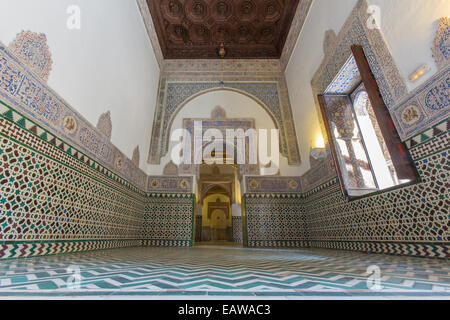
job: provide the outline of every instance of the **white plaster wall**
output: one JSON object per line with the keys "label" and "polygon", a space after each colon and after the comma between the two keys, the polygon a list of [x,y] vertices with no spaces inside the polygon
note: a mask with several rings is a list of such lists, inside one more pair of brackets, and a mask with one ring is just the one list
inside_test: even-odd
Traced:
{"label": "white plaster wall", "polygon": [[[140,167],[144,168],[148,154],[153,117],[159,79],[159,69],[137,5],[133,0],[0,0],[0,41],[8,45],[20,31],[25,30],[46,34],[53,61],[53,65],[48,84],[74,108],[95,126],[101,114],[110,109],[112,121],[112,142],[131,159],[133,149],[139,144],[141,155]],[[69,5],[78,5],[81,10],[81,30],[70,30],[65,26],[69,16],[66,12]]]}
{"label": "white plaster wall", "polygon": [[[255,129],[275,129],[276,127],[270,116],[263,107],[259,105],[256,101],[240,93],[227,90],[219,90],[205,93],[193,99],[186,104],[175,117],[170,132],[172,133],[175,129],[182,128],[182,123],[184,118],[210,118],[213,110],[216,106],[221,106],[226,112],[227,118],[255,118]],[[157,175],[162,174],[164,166],[171,160],[171,150],[178,143],[174,142],[170,142],[169,147],[169,152],[161,160],[161,165],[148,165],[147,169],[147,173],[151,175]],[[298,175],[299,168],[287,165],[287,159],[280,155],[280,173],[283,175]]]}
{"label": "white plaster wall", "polygon": [[[379,6],[381,10],[381,30],[390,49],[399,70],[401,74],[406,81],[407,86],[410,91],[424,82],[437,72],[437,68],[433,58],[431,50],[436,32],[439,18],[446,16],[450,16],[450,0],[369,0],[370,4]],[[420,65],[425,63],[430,67],[430,71],[414,83],[408,81],[409,75],[417,69]]]}
{"label": "white plaster wall", "polygon": [[[286,70],[286,77],[302,159],[300,174],[305,172],[310,168],[308,155],[311,146],[320,132],[318,117],[315,105],[310,82],[323,58],[323,40],[325,32],[329,29],[333,29],[337,35],[358,0],[314,0],[304,27],[300,35],[295,49]],[[405,80],[410,91],[431,77],[436,71],[436,66],[432,57],[431,48],[437,27],[437,18],[450,15],[450,0],[369,0],[369,4],[380,6],[381,14],[381,30],[401,74]],[[407,80],[410,73],[423,63],[427,64],[431,70],[414,84]]]}
{"label": "white plaster wall", "polygon": [[302,161],[299,174],[302,174],[309,169],[309,155],[311,144],[315,141],[317,136],[320,132],[319,122],[311,87],[311,80],[320,64],[323,58],[322,44],[325,31],[331,28],[337,32],[340,30],[347,17],[356,3],[356,0],[315,0],[313,3],[303,29],[300,35],[295,49],[286,70],[286,78],[299,145]]}

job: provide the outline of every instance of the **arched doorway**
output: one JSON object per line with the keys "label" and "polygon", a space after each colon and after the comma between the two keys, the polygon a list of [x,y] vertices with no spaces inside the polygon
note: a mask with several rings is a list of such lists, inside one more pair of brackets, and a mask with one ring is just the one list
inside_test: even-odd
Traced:
{"label": "arched doorway", "polygon": [[240,184],[237,178],[237,168],[233,165],[211,165],[201,164],[199,167],[199,172],[197,193],[196,220],[195,224],[196,234],[195,241],[196,245],[216,244],[227,245],[240,245],[242,242],[241,238],[242,231],[240,201]]}

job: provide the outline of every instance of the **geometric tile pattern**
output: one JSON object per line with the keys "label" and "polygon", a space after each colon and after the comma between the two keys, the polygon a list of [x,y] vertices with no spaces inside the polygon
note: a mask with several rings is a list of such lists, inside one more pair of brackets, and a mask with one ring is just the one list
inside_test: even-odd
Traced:
{"label": "geometric tile pattern", "polygon": [[419,256],[423,257],[444,258],[450,258],[450,245],[443,243],[419,243],[383,242],[369,242],[347,241],[336,241],[310,241],[310,247],[315,248],[321,248],[345,250],[360,251],[374,253],[379,253],[399,255]]}
{"label": "geometric tile pattern", "polygon": [[145,239],[144,245],[152,245],[161,246],[169,245],[192,246],[193,242],[194,218],[194,194],[185,194],[176,193],[172,194],[150,194],[148,198],[145,212],[143,218],[142,239]]}
{"label": "geometric tile pattern", "polygon": [[349,201],[342,195],[337,178],[333,178],[325,188],[317,188],[304,195],[304,205],[308,224],[311,246],[341,249],[440,257],[445,258],[450,257],[450,215],[450,162],[448,120],[411,139],[407,142],[419,173],[421,181],[415,184],[393,190],[375,194],[365,198],[353,201]]}
{"label": "geometric tile pattern", "polygon": [[[0,261],[0,296],[120,296],[124,295],[143,296],[166,295],[201,296],[294,296],[298,298],[312,296],[341,297],[450,297],[450,264],[434,259],[404,257],[318,249],[285,250],[229,248],[204,246],[193,248],[148,248],[142,247],[79,253],[69,255],[38,257],[32,259],[12,261]],[[369,266],[379,267],[381,290],[369,290],[368,278],[371,274],[368,270]],[[79,280],[79,286],[72,286],[75,279]],[[79,276],[74,277],[74,270],[79,270]]]}
{"label": "geometric tile pattern", "polygon": [[405,143],[407,147],[410,151],[425,142],[450,131],[450,118],[447,119],[426,130],[405,141]]}
{"label": "geometric tile pattern", "polygon": [[[48,131],[1,102],[0,105],[0,258],[12,258],[141,245],[188,246],[192,245],[192,222],[193,204],[192,193],[174,194],[155,193],[149,194],[114,173],[58,138]],[[146,217],[153,218],[150,223],[144,224],[144,211],[148,210]],[[161,213],[157,220],[152,217]]]}
{"label": "geometric tile pattern", "polygon": [[353,55],[352,55],[344,65],[335,78],[330,84],[325,91],[325,94],[347,94],[361,81],[361,77]]}
{"label": "geometric tile pattern", "polygon": [[243,241],[243,232],[242,217],[240,216],[233,216],[232,219],[232,236],[233,242],[238,243],[242,243]]}
{"label": "geometric tile pattern", "polygon": [[[82,171],[66,165],[67,161],[61,162],[22,144],[26,140],[30,141],[36,138],[30,134],[22,131],[22,142],[7,136],[15,136],[8,131],[14,127],[6,125],[0,127],[0,204],[0,240],[20,240],[35,241],[50,240],[127,239],[137,239],[140,235],[142,225],[143,203],[145,197],[124,188],[117,188],[118,183],[112,180],[108,183],[96,180],[94,176],[88,174],[95,170],[86,166]],[[58,152],[61,160],[68,160],[70,156],[53,146],[48,146]]]}
{"label": "geometric tile pattern", "polygon": [[8,259],[39,256],[46,255],[55,255],[65,253],[71,253],[75,252],[97,250],[130,247],[141,245],[141,240],[134,240],[119,239],[115,240],[95,240],[91,241],[87,240],[70,241],[34,242],[22,242],[18,241],[12,242],[6,242],[6,244],[0,244],[0,259]]}
{"label": "geometric tile pattern", "polygon": [[343,196],[336,176],[325,182],[316,178],[321,184],[304,193],[298,194],[299,200],[291,200],[297,207],[292,210],[305,220],[305,235],[298,238],[299,243],[287,243],[288,236],[278,238],[281,229],[290,231],[289,227],[283,229],[277,219],[286,208],[280,207],[280,198],[288,196],[281,194],[245,194],[245,203],[248,222],[248,246],[271,246],[275,247],[290,246],[316,247],[407,255],[411,255],[446,258],[450,257],[450,218],[449,214],[450,202],[450,165],[449,140],[450,132],[449,119],[412,138],[406,142],[420,175],[421,181],[415,184],[371,195],[361,199],[350,201]]}
{"label": "geometric tile pattern", "polygon": [[302,204],[301,194],[245,194],[245,208],[247,231],[247,246],[304,246],[308,238],[306,227],[306,216]]}

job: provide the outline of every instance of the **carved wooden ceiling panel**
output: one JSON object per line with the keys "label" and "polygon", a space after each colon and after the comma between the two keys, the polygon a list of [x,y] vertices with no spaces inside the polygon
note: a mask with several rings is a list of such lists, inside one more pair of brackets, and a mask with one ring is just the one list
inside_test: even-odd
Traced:
{"label": "carved wooden ceiling panel", "polygon": [[280,58],[299,0],[146,0],[152,16],[163,54],[166,59],[198,59],[219,58],[219,45],[224,44],[226,53],[225,58]]}

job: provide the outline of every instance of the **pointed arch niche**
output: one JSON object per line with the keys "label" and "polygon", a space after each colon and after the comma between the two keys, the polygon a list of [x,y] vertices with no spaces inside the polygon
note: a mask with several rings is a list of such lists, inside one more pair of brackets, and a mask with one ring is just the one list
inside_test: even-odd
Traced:
{"label": "pointed arch niche", "polygon": [[[175,129],[182,128],[186,128],[187,122],[196,120],[207,121],[221,121],[226,123],[218,129],[229,127],[233,129],[237,125],[245,131],[246,128],[265,129],[269,130],[274,129],[279,129],[279,125],[274,115],[265,105],[246,94],[235,90],[224,89],[222,90],[210,90],[197,95],[185,102],[182,108],[179,108],[170,121],[171,126],[167,128],[168,151],[165,156],[161,158],[160,164],[160,168],[171,161],[171,150],[177,142],[170,142],[170,136]],[[188,166],[191,168],[186,168],[182,165],[180,168],[180,174],[196,174],[195,166]],[[259,168],[246,168],[252,172],[242,172],[242,174],[259,174]],[[288,166],[288,160],[284,157],[280,155],[280,166]],[[224,116],[226,117],[217,119],[217,114]],[[155,170],[156,166],[149,166]]]}
{"label": "pointed arch niche", "polygon": [[[155,119],[153,125],[150,149],[148,161],[149,164],[160,164],[163,158],[170,151],[170,133],[175,125],[175,120],[180,112],[184,111],[187,105],[200,98],[226,92],[231,93],[229,97],[246,97],[258,105],[272,120],[276,128],[280,130],[280,153],[287,158],[290,165],[300,165],[300,158],[292,114],[287,94],[287,90],[280,87],[280,83],[271,81],[263,82],[168,82],[162,80],[160,84],[159,99],[155,113]],[[230,108],[235,109],[236,105],[222,101],[210,99],[210,107],[223,104],[225,109]],[[237,107],[240,112],[228,117],[240,118],[245,117],[245,106],[241,102]],[[237,98],[231,98],[234,102]]]}

